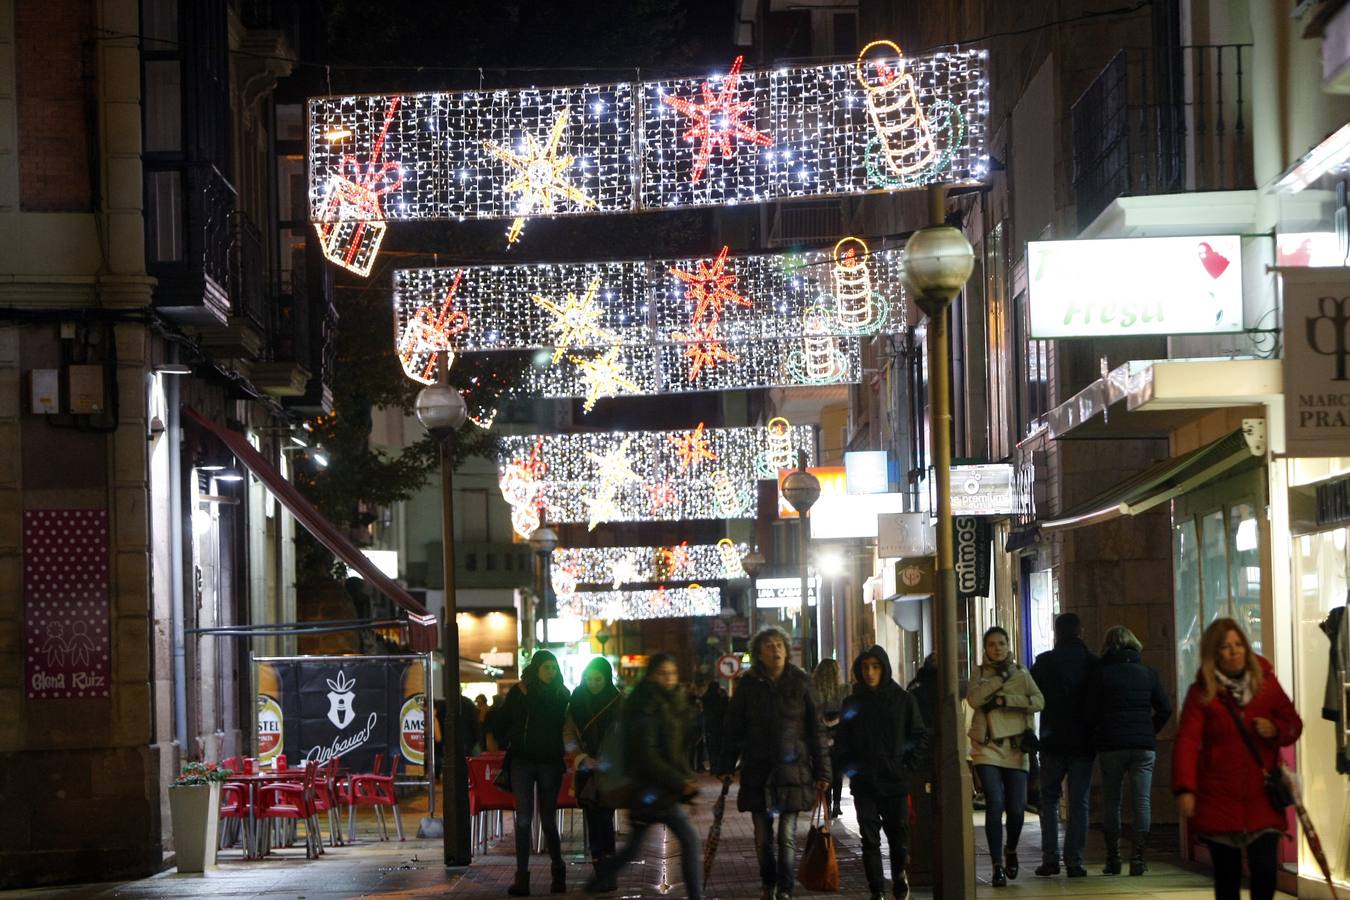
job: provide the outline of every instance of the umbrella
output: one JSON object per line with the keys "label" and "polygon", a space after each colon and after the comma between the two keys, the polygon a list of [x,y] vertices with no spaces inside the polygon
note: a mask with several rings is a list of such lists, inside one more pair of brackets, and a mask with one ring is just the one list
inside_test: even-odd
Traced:
{"label": "umbrella", "polygon": [[713,807],[713,820],[704,849],[703,883],[706,889],[719,843],[726,802],[730,786],[730,778],[724,781],[720,795]]}
{"label": "umbrella", "polygon": [[1330,889],[1332,900],[1339,900],[1328,860],[1310,816],[1303,802],[1300,779],[1294,776],[1286,769],[1281,768],[1281,773],[1290,786],[1294,801],[1293,805],[1305,837]]}

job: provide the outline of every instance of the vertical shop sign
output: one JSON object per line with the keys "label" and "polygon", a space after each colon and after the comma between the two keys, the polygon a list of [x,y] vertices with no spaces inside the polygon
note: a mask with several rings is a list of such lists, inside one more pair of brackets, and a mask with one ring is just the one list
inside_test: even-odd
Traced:
{"label": "vertical shop sign", "polygon": [[953,519],[955,560],[958,594],[961,599],[979,596],[988,596],[990,584],[990,561],[992,541],[991,529],[986,519],[972,516],[959,516]]}
{"label": "vertical shop sign", "polygon": [[1286,426],[1286,452],[1292,456],[1350,456],[1350,268],[1282,269],[1284,316],[1284,346],[1283,368]]}
{"label": "vertical shop sign", "polygon": [[35,699],[73,699],[111,696],[108,530],[107,510],[99,509],[76,510],[26,510],[23,516],[23,541],[25,648],[25,680],[27,697]]}

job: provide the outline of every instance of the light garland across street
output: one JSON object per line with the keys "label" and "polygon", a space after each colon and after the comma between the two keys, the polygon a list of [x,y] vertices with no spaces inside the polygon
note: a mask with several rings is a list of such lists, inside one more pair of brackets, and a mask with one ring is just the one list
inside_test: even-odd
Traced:
{"label": "light garland across street", "polygon": [[587,619],[622,620],[717,616],[722,612],[721,588],[692,585],[688,587],[667,588],[663,587],[652,590],[577,592],[568,596],[558,595],[558,615]]}
{"label": "light garland across street", "polygon": [[608,585],[617,591],[627,584],[681,582],[704,582],[747,577],[740,561],[749,550],[747,545],[724,539],[724,544],[682,544],[655,547],[645,546],[558,548],[551,557],[553,583],[560,594],[559,584]]}
{"label": "light garland across street", "polygon": [[705,77],[604,85],[314,98],[309,103],[310,210],[330,261],[366,275],[385,226],[363,229],[338,223],[471,218],[509,218],[508,243],[516,242],[528,216],[751,203],[787,198],[845,195],[918,187],[931,183],[980,183],[988,174],[986,51],[959,47],[907,58],[893,42],[874,42],[852,62],[743,71],[741,60]]}
{"label": "light garland across street", "polygon": [[814,434],[811,426],[785,426],[780,420],[772,427],[705,428],[700,434],[713,458],[701,458],[684,467],[681,442],[698,430],[603,432],[542,435],[503,435],[497,460],[503,495],[514,509],[532,513],[525,518],[552,523],[586,522],[592,528],[603,522],[754,518],[756,506],[755,479],[778,477],[775,462],[804,450],[809,462],[813,457]]}

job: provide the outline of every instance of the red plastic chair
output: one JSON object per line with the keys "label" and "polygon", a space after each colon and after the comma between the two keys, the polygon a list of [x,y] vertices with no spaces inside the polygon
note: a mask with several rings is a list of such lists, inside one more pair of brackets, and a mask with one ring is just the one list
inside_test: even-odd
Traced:
{"label": "red plastic chair", "polygon": [[378,769],[370,774],[357,774],[349,777],[346,794],[349,807],[349,826],[348,843],[355,842],[357,806],[369,806],[374,809],[380,826],[382,840],[388,840],[388,830],[384,812],[386,808],[392,809],[399,841],[405,840],[394,782],[400,759],[399,753],[391,757],[389,776],[379,775]]}
{"label": "red plastic chair", "polygon": [[502,832],[502,811],[515,810],[515,800],[513,794],[498,787],[494,781],[503,766],[505,754],[499,752],[466,758],[469,784],[469,806],[471,818],[471,841],[474,848],[482,847],[484,852],[489,839],[499,837]]}
{"label": "red plastic chair", "polygon": [[321,768],[314,782],[314,801],[316,813],[326,814],[329,828],[329,845],[334,847],[342,845],[340,822],[337,811],[340,795],[337,770],[339,760],[335,758]]}
{"label": "red plastic chair", "polygon": [[268,836],[268,829],[260,827],[262,822],[269,820],[288,820],[292,822],[304,821],[306,825],[306,858],[316,858],[324,852],[319,830],[314,798],[315,792],[314,786],[319,767],[316,763],[307,763],[304,768],[302,783],[281,782],[264,785],[258,789],[258,806],[256,813],[262,836]]}
{"label": "red plastic chair", "polygon": [[234,845],[240,838],[241,831],[245,846],[252,846],[253,834],[250,825],[249,786],[241,783],[226,782],[221,785],[219,816],[224,827],[220,828],[218,848],[223,849]]}

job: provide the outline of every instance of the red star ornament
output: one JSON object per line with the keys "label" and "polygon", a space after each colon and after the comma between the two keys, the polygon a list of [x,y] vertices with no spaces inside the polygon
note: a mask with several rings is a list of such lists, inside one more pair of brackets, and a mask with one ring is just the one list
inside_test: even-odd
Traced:
{"label": "red star ornament", "polygon": [[689,334],[677,332],[673,334],[676,339],[687,344],[683,353],[690,361],[690,381],[697,381],[705,366],[711,369],[723,361],[732,362],[739,358],[726,349],[716,335],[715,321],[698,325]]}
{"label": "red star ornament", "polygon": [[715,322],[721,317],[726,303],[730,302],[749,308],[753,306],[753,302],[733,290],[738,276],[726,270],[730,246],[724,246],[710,266],[698,259],[694,272],[671,267],[670,272],[687,285],[685,297],[696,305],[690,323],[696,325],[703,322],[711,309],[711,321]]}
{"label": "red star ornament", "polygon": [[655,511],[663,508],[676,500],[676,492],[668,480],[659,483],[643,485],[644,490],[648,493],[652,510]]}
{"label": "red star ornament", "polygon": [[683,436],[668,438],[669,443],[676,447],[681,463],[681,472],[686,471],[693,465],[702,460],[712,461],[717,458],[704,435],[705,423],[700,422],[695,430],[689,432]]}
{"label": "red star ornament", "polygon": [[701,142],[696,152],[692,179],[695,183],[701,179],[709,163],[712,152],[719,149],[724,159],[733,156],[733,141],[738,139],[762,146],[770,146],[773,138],[740,119],[755,106],[752,101],[737,100],[737,84],[744,57],[738,56],[723,80],[720,92],[714,92],[713,81],[705,82],[702,87],[703,102],[699,103],[677,97],[663,97],[664,102],[692,120],[684,135],[686,140]]}

